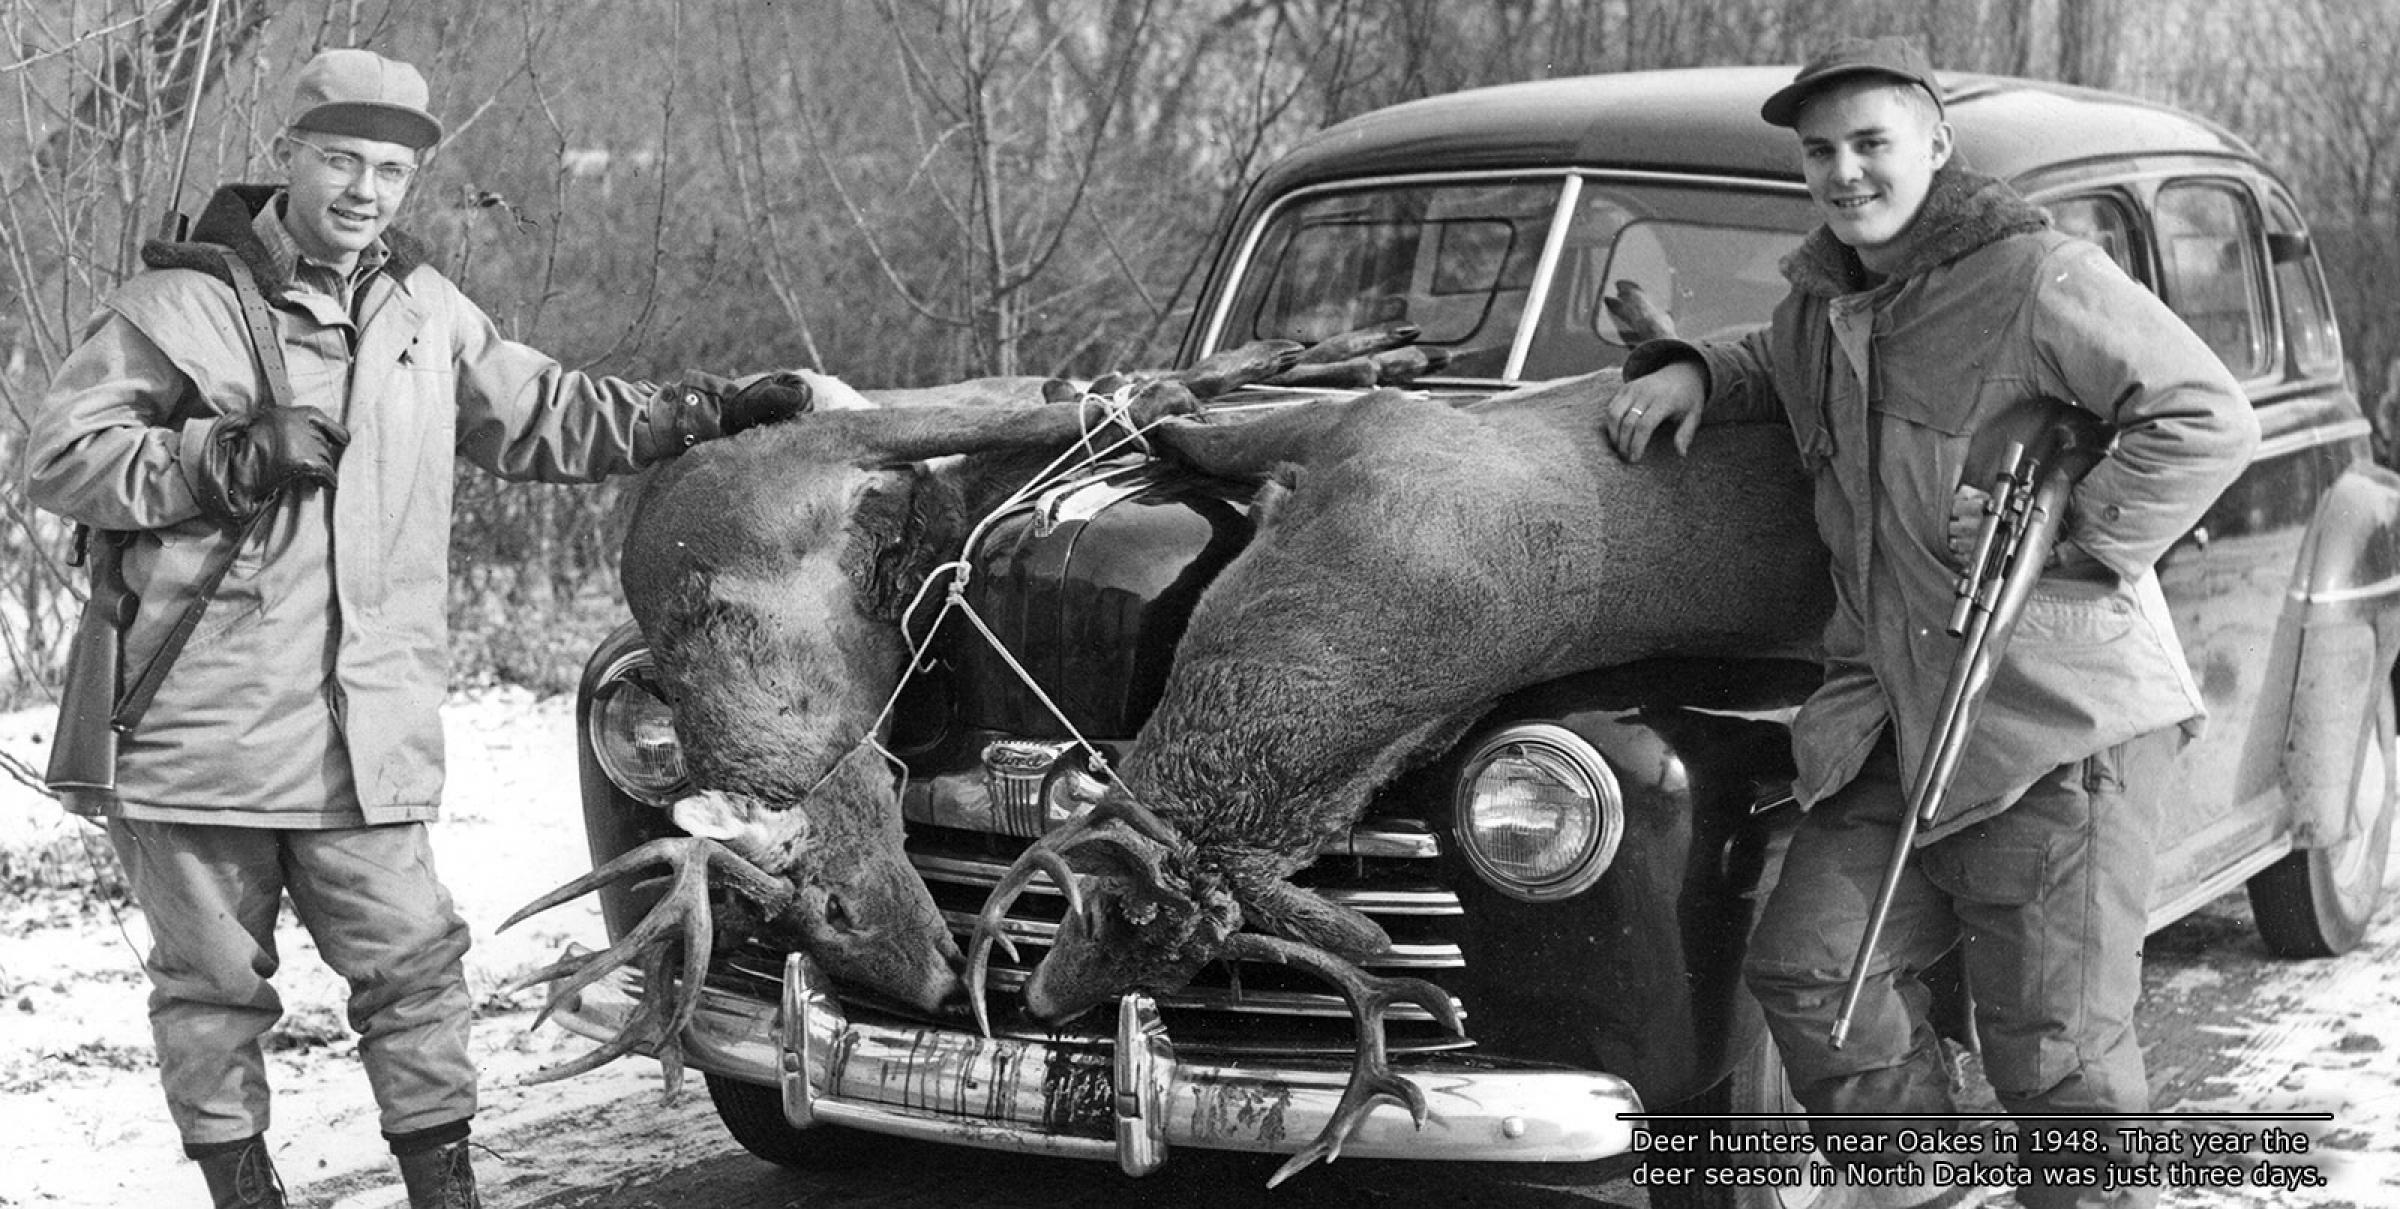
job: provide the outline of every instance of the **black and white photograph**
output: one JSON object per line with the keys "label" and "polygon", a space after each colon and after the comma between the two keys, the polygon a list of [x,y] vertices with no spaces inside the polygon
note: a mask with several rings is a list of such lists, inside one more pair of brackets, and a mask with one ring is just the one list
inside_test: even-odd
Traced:
{"label": "black and white photograph", "polygon": [[1514,1209],[2375,1209],[2400,1196],[2400,187],[2400,2],[2376,0],[0,0],[0,703],[0,1209],[657,1209],[1510,1206]]}

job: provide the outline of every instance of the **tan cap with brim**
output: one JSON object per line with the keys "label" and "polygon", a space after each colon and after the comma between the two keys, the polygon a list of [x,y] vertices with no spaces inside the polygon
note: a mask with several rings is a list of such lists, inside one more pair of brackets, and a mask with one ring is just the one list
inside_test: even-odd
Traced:
{"label": "tan cap with brim", "polygon": [[395,143],[424,151],[439,142],[443,125],[428,111],[429,89],[423,76],[414,66],[361,49],[335,49],[319,53],[302,68],[295,83],[291,128]]}

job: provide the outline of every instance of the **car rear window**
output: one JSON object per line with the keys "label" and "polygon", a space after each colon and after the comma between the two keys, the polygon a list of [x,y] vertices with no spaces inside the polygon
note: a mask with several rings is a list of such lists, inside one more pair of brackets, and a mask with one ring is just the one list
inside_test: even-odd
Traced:
{"label": "car rear window", "polygon": [[2111,196],[2093,195],[2061,199],[2047,204],[2055,225],[2059,230],[2096,244],[2134,280],[2149,284],[2149,276],[2137,252],[2137,233],[2130,211],[2122,200]]}
{"label": "car rear window", "polygon": [[2170,183],[2160,191],[2156,209],[2164,300],[2199,334],[2237,377],[2251,380],[2267,372],[2270,334],[2257,222],[2244,189],[2232,182],[2202,181]]}
{"label": "car rear window", "polygon": [[2292,377],[2313,378],[2339,375],[2343,368],[2341,344],[2318,257],[2293,206],[2281,196],[2269,196],[2268,225],[2274,279]]}

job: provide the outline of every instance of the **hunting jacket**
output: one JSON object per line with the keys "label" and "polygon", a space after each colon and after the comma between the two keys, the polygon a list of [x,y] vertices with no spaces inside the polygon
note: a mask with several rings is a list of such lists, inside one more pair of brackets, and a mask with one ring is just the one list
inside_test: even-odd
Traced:
{"label": "hunting jacket", "polygon": [[2136,736],[2179,724],[2195,735],[2203,709],[2153,568],[2249,462],[2259,427],[2239,386],[2204,342],[2095,246],[2050,229],[2046,215],[2002,183],[1954,164],[1938,172],[1897,271],[1877,281],[1827,229],[1817,229],[1782,264],[1791,288],[1767,327],[1737,342],[1696,346],[1667,340],[1643,346],[1626,365],[1629,379],[1678,359],[1698,359],[1707,376],[1706,421],[1786,419],[1814,485],[1815,522],[1830,552],[1837,599],[1825,633],[1826,678],[1793,722],[1799,800],[1813,805],[1850,782],[1889,723],[1905,770],[1919,768],[1960,642],[1946,632],[1959,570],[1946,537],[1950,505],[1973,434],[2004,407],[2044,394],[2082,406],[2118,429],[2113,449],[2077,486],[2066,514],[2065,537],[2099,564],[2080,577],[2050,572],[2036,585],[1994,676],[1943,811],[1919,836],[1925,844],[2007,807],[2044,773]]}
{"label": "hunting jacket", "polygon": [[145,664],[191,595],[210,554],[233,535],[202,516],[186,471],[220,422],[266,402],[234,293],[215,245],[233,248],[256,273],[282,342],[295,404],[325,410],[350,432],[335,488],[281,498],[237,558],[137,730],[120,742],[116,812],[132,820],[316,828],[422,820],[435,816],[444,782],[440,708],[447,686],[446,588],[455,456],[507,479],[579,483],[630,470],[677,451],[670,424],[651,420],[654,386],[569,372],[543,353],[506,339],[405,234],[386,232],[384,262],[354,287],[351,309],[323,292],[296,290],[253,226],[278,189],[233,185],[214,196],[187,243],[150,243],[142,253],[147,268],[112,293],[60,369],[32,424],[27,489],[36,505],[100,529],[132,532],[122,567],[140,606],[122,644],[127,679]]}

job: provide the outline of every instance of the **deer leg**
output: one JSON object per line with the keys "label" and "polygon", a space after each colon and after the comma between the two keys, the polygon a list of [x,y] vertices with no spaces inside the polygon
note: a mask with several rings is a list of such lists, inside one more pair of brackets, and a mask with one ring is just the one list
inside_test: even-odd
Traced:
{"label": "deer leg", "polygon": [[1150,435],[1174,460],[1220,477],[1254,481],[1263,480],[1280,465],[1300,461],[1348,416],[1353,399],[1323,399],[1249,419],[1215,413],[1206,424],[1177,420],[1161,424]]}
{"label": "deer leg", "polygon": [[1247,931],[1232,937],[1222,955],[1230,959],[1266,960],[1296,966],[1333,982],[1342,992],[1358,1025],[1358,1041],[1351,1077],[1330,1121],[1310,1145],[1292,1156],[1267,1181],[1271,1189],[1317,1160],[1334,1161],[1348,1135],[1364,1120],[1379,1098],[1404,1105],[1420,1127],[1428,1111],[1422,1090],[1389,1068],[1384,1033],[1384,1012],[1395,1003],[1408,1002],[1426,1008],[1454,1032],[1464,1033],[1453,1003],[1443,990],[1421,979],[1372,976],[1345,959],[1311,946]]}
{"label": "deer leg", "polygon": [[669,1100],[679,1091],[683,1067],[679,1036],[697,1010],[714,941],[709,894],[712,877],[761,906],[772,917],[790,906],[794,896],[788,884],[713,841],[688,836],[653,840],[521,908],[500,925],[500,930],[599,887],[663,864],[667,869],[662,897],[632,931],[602,953],[575,955],[516,977],[500,988],[503,994],[550,982],[547,1002],[532,1024],[537,1028],[562,1003],[615,969],[639,961],[644,977],[642,1000],[620,1032],[591,1053],[529,1075],[528,1082],[547,1082],[588,1072],[647,1043],[659,1056]]}
{"label": "deer leg", "polygon": [[[774,426],[776,442],[813,451],[839,450],[852,465],[873,469],[960,453],[1060,450],[1110,427],[1112,419],[1081,407],[932,405],[922,407],[811,412]],[[1120,421],[1131,431],[1145,430],[1170,416],[1202,414],[1204,405],[1178,383],[1162,383],[1134,395]]]}

